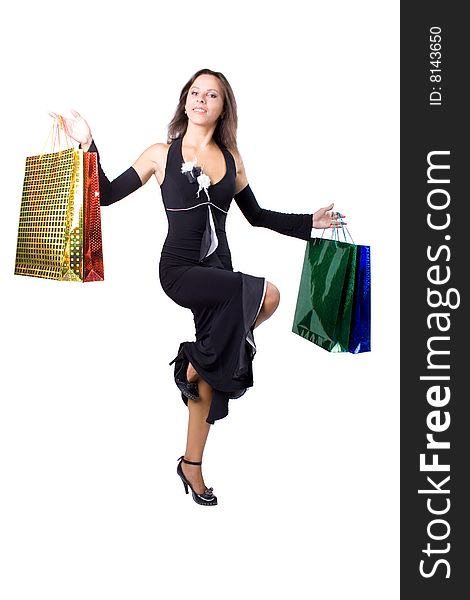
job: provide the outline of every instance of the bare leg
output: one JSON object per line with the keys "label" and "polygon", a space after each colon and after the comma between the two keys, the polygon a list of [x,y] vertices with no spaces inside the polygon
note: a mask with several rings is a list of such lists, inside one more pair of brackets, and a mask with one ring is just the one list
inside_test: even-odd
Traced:
{"label": "bare leg", "polygon": [[[188,399],[189,418],[188,422],[187,443],[184,457],[188,460],[197,462],[202,461],[203,453],[210,427],[210,424],[206,422],[212,398],[212,388],[207,382],[198,377],[199,400]],[[204,493],[205,486],[200,465],[192,465],[182,462],[181,467],[185,476],[191,484],[195,492],[200,494]]]}
{"label": "bare leg", "polygon": [[190,362],[188,363],[187,374],[187,381],[191,383],[197,381],[199,377],[199,375]]}
{"label": "bare leg", "polygon": [[[212,398],[212,387],[200,377],[190,362],[187,371],[187,382],[198,382],[199,400],[188,399],[189,416],[187,442],[185,459],[197,462],[201,461],[210,426],[206,421]],[[268,281],[264,301],[255,323],[255,328],[270,317],[278,307],[280,296],[278,289]],[[182,463],[183,473],[191,483],[196,493],[203,493],[206,487],[202,477],[201,466]]]}
{"label": "bare leg", "polygon": [[279,304],[280,298],[280,294],[278,289],[272,284],[268,281],[265,297],[261,309],[255,322],[254,329],[266,320],[270,318],[277,308]]}

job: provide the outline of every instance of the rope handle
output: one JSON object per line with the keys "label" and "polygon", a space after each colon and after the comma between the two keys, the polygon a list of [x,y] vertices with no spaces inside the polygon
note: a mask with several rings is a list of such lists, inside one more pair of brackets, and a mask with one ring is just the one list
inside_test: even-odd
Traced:
{"label": "rope handle", "polygon": [[60,130],[63,129],[65,141],[67,144],[67,149],[74,147],[72,139],[68,133],[66,125],[64,119],[61,115],[58,115],[59,123],[57,121],[53,116],[53,121],[51,129],[41,150],[40,157],[41,157],[45,154],[44,150],[49,142],[50,146],[50,153],[56,152],[56,142],[59,154],[63,151],[61,150],[62,142]]}
{"label": "rope handle", "polygon": [[342,218],[338,212],[337,214],[337,218],[339,219],[341,226],[342,232],[343,230],[344,241],[347,242],[345,231],[347,232],[350,239],[353,244],[355,244],[355,243],[347,227],[344,223]]}
{"label": "rope handle", "polygon": [[[336,212],[336,217],[339,221],[341,225],[341,228],[345,242],[348,243],[345,231],[347,232],[352,244],[356,244],[355,243],[352,237],[339,212]],[[332,228],[330,239],[338,242],[340,241],[339,236],[338,228],[334,227],[336,228]],[[326,228],[324,228],[322,232],[321,239],[323,238]]]}

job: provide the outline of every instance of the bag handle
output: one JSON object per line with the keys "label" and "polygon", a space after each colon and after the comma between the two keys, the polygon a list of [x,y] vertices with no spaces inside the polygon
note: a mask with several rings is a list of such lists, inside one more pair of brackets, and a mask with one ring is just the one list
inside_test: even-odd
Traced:
{"label": "bag handle", "polygon": [[347,242],[345,231],[347,232],[352,243],[355,244],[355,243],[348,229],[344,223],[342,218],[340,214],[338,212],[337,214],[337,218],[339,219],[344,238],[344,241]]}
{"label": "bag handle", "polygon": [[44,150],[49,142],[50,146],[50,153],[56,152],[56,142],[57,144],[59,155],[60,155],[62,151],[61,149],[62,143],[60,131],[62,129],[64,133],[65,140],[67,144],[67,149],[74,147],[72,139],[68,133],[64,119],[61,115],[58,115],[59,124],[55,118],[54,118],[51,129],[42,148],[40,155],[41,159],[44,154],[45,154]]}
{"label": "bag handle", "polygon": [[[355,244],[355,243],[339,212],[336,212],[336,217],[339,221],[341,225],[341,228],[345,242],[348,243],[346,236],[345,229],[352,243]],[[330,239],[338,242],[340,241],[338,228],[332,228]],[[322,232],[321,239],[323,239],[326,228],[324,228]]]}

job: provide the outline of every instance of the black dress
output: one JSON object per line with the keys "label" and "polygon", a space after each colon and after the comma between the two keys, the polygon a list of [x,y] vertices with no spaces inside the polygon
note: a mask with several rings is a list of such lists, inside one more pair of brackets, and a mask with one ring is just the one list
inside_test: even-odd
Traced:
{"label": "black dress", "polygon": [[[233,156],[225,146],[218,144],[225,157],[226,171],[221,180],[204,188],[197,181],[198,169],[183,173],[182,137],[173,141],[168,150],[164,181],[160,187],[169,226],[159,262],[159,277],[164,292],[177,304],[192,311],[195,325],[195,341],[182,342],[183,352],[198,373],[213,388],[212,401],[206,421],[211,424],[227,416],[229,399],[240,398],[253,383],[252,362],[256,352],[253,327],[263,302],[266,289],[266,279],[233,270],[225,229],[226,218],[233,197],[251,225],[267,227],[284,234],[307,240],[311,237],[312,214],[287,214],[266,210],[259,207],[249,186],[234,196],[236,168]],[[141,185],[140,178],[132,167],[111,183],[105,176],[99,162],[100,178],[100,204],[107,205],[120,199]],[[94,142],[89,150],[98,152]],[[182,398],[187,406],[188,398],[181,393]]]}

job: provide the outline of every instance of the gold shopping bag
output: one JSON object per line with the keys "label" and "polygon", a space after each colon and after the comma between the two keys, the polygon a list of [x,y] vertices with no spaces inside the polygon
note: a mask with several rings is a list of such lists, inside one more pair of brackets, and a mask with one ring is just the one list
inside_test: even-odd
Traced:
{"label": "gold shopping bag", "polygon": [[15,274],[66,281],[95,281],[104,279],[97,158],[95,153],[72,148],[57,152],[27,157],[19,221]]}

